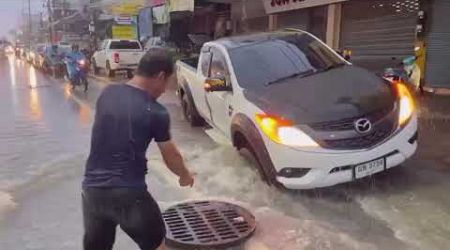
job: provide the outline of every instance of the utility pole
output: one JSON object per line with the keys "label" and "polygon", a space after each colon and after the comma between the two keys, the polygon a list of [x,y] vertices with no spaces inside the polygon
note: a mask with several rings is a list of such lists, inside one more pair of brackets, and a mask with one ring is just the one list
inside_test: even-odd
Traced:
{"label": "utility pole", "polygon": [[29,49],[31,49],[31,44],[32,44],[31,40],[32,36],[32,28],[31,11],[31,0],[28,0],[28,24],[29,28],[28,37],[29,45]]}
{"label": "utility pole", "polygon": [[53,34],[52,21],[53,23],[52,16],[52,0],[47,0],[47,8],[48,14],[49,20],[48,18],[49,24],[49,42],[52,43],[53,41]]}
{"label": "utility pole", "polygon": [[66,0],[63,0],[62,5],[62,18],[64,21],[62,25],[62,30],[63,28],[62,32],[63,30],[62,37],[64,38],[66,34],[66,27],[65,18],[67,15],[66,10],[67,12],[66,4]]}

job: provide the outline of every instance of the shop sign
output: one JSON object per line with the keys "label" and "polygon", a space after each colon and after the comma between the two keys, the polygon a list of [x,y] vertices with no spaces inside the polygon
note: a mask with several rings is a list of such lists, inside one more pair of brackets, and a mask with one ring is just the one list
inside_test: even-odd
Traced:
{"label": "shop sign", "polygon": [[323,5],[347,1],[348,0],[262,0],[267,14],[270,14],[282,12],[299,9],[306,8]]}
{"label": "shop sign", "polygon": [[117,4],[112,5],[111,9],[111,13],[115,15],[138,15],[139,12],[141,8],[142,8],[146,5],[145,4],[143,0],[130,0],[125,3]]}
{"label": "shop sign", "polygon": [[121,25],[131,25],[133,22],[133,18],[130,16],[116,16],[114,19],[116,23],[116,24]]}
{"label": "shop sign", "polygon": [[164,5],[166,2],[166,0],[147,0],[147,6],[153,7],[158,6]]}
{"label": "shop sign", "polygon": [[113,25],[112,28],[112,35],[113,39],[119,39],[132,40],[137,39],[137,35],[136,26],[130,25]]}
{"label": "shop sign", "polygon": [[194,10],[194,0],[170,0],[169,3],[169,8],[170,12],[179,11],[189,11],[193,12]]}

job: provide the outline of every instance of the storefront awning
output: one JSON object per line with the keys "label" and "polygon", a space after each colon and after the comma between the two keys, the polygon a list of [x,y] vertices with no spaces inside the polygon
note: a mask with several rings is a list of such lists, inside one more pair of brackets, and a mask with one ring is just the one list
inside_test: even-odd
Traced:
{"label": "storefront awning", "polygon": [[288,1],[282,0],[261,0],[264,4],[265,9],[267,14],[271,14],[288,11],[293,10],[306,8],[335,3],[347,1],[348,0],[313,0],[293,1],[286,0]]}

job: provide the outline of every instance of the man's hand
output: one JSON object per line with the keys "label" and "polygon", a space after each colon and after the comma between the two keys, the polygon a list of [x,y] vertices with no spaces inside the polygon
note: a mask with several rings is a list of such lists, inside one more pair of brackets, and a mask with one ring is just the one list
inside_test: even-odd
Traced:
{"label": "man's hand", "polygon": [[179,185],[182,187],[193,187],[194,183],[194,175],[191,173],[189,172],[185,174],[181,176],[180,175],[179,181]]}
{"label": "man's hand", "polygon": [[168,167],[170,171],[177,175],[179,178],[179,183],[181,187],[185,187],[189,186],[192,187],[194,183],[194,176],[186,167],[182,156],[175,144],[171,140],[166,142],[158,142],[158,146],[160,150],[167,167]]}

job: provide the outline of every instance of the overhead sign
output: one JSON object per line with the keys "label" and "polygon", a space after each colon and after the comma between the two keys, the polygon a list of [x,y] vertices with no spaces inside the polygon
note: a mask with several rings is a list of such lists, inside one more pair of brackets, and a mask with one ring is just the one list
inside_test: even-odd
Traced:
{"label": "overhead sign", "polygon": [[323,5],[347,1],[348,0],[262,0],[267,14],[270,14],[282,12],[293,10],[306,8]]}

